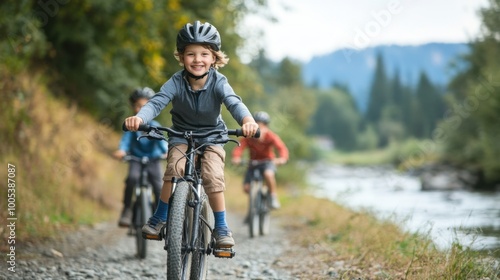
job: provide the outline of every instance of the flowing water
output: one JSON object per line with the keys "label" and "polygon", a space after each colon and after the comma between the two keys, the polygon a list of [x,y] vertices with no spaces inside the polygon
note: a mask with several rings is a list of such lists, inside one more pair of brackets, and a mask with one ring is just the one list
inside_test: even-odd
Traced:
{"label": "flowing water", "polygon": [[412,232],[429,233],[437,246],[444,249],[449,248],[453,241],[457,241],[476,250],[495,251],[495,255],[499,255],[500,243],[500,192],[475,192],[462,190],[452,191],[421,191],[420,180],[416,177],[398,173],[390,169],[363,167],[323,166],[312,170],[308,177],[309,182],[315,186],[314,191],[315,196],[328,198],[342,205],[355,210],[367,210],[383,220],[387,218],[396,221],[401,224],[403,229]]}

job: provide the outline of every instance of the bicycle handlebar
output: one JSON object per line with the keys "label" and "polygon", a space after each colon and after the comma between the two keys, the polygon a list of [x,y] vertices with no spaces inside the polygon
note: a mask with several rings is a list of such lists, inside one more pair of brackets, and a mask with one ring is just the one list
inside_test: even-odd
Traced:
{"label": "bicycle handlebar", "polygon": [[166,157],[151,157],[153,158],[147,157],[139,157],[132,155],[126,155],[121,159],[124,161],[134,161],[142,163],[146,163],[157,160],[166,160]]}
{"label": "bicycle handlebar", "polygon": [[[213,135],[220,134],[226,131],[221,129],[204,132],[183,132],[177,131],[171,128],[165,127],[158,127],[152,126],[145,124],[140,124],[138,130],[138,131],[149,132],[156,129],[162,131],[167,131],[170,135],[178,137],[182,137],[186,138],[188,136],[195,138],[204,138]],[[226,134],[239,137],[244,136],[242,129],[228,129]],[[260,129],[258,129],[256,133],[253,137],[258,139],[260,136]],[[122,126],[122,131],[130,131],[126,127],[124,122]]]}

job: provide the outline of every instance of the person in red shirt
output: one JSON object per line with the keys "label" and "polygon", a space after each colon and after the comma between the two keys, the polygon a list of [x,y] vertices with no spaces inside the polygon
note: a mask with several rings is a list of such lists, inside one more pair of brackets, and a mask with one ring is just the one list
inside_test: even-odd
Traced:
{"label": "person in red shirt", "polygon": [[[235,148],[232,152],[232,164],[241,164],[241,158],[245,149],[248,148],[250,156],[250,162],[257,161],[257,165],[250,164],[246,173],[243,186],[244,190],[248,193],[250,186],[250,179],[254,168],[260,168],[266,183],[269,188],[272,198],[271,207],[275,209],[280,208],[280,203],[277,195],[277,191],[275,175],[277,165],[285,164],[288,160],[289,153],[286,146],[279,136],[269,129],[270,115],[263,111],[254,113],[254,120],[258,123],[261,133],[259,138],[244,138],[240,140],[241,145]],[[277,150],[279,157],[276,157],[275,150]]]}

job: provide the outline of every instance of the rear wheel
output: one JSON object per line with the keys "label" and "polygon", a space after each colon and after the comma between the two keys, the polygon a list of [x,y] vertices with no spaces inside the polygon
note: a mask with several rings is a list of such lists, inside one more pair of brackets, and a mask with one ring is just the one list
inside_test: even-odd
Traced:
{"label": "rear wheel", "polygon": [[189,217],[191,215],[186,208],[186,204],[190,190],[190,185],[186,182],[182,181],[177,184],[169,210],[167,241],[167,250],[168,254],[167,259],[167,279],[186,279],[189,271],[190,259],[190,254],[187,254],[186,249],[190,234],[190,230],[189,226],[190,222]]}
{"label": "rear wheel", "polygon": [[141,259],[145,258],[147,254],[147,240],[142,237],[142,226],[147,223],[147,220],[152,214],[151,206],[149,202],[150,200],[147,195],[143,188],[136,204],[134,224],[135,230],[136,239],[137,257]]}
{"label": "rear wheel", "polygon": [[[207,195],[202,190],[201,199],[201,208],[199,224],[198,237],[196,243],[198,249],[193,252],[192,257],[191,272],[190,279],[194,280],[197,279],[206,279],[208,271],[208,259],[207,250],[210,244],[211,240],[211,232],[209,226],[213,228],[214,222],[213,212],[209,204]],[[201,219],[203,218],[208,224],[207,226]]]}

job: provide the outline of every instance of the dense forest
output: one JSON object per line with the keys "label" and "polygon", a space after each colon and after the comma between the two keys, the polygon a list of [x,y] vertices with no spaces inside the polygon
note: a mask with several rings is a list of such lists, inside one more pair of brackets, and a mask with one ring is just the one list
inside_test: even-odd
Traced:
{"label": "dense forest", "polygon": [[[366,112],[362,112],[357,108],[348,88],[337,84],[326,90],[305,86],[301,80],[301,64],[289,58],[274,62],[267,59],[264,45],[248,64],[242,63],[239,56],[251,40],[259,40],[251,35],[259,32],[243,32],[239,24],[246,15],[266,10],[266,0],[214,0],[210,5],[194,0],[182,1],[178,0],[100,1],[93,0],[73,1],[58,0],[36,1],[18,1],[3,1],[0,5],[0,42],[2,93],[5,98],[0,107],[2,118],[13,121],[0,123],[1,154],[12,153],[20,148],[12,136],[21,122],[29,123],[23,111],[12,109],[30,95],[7,86],[18,75],[40,75],[52,96],[77,106],[92,115],[98,122],[107,124],[117,130],[124,117],[130,114],[126,97],[136,86],[147,86],[157,89],[180,67],[173,55],[177,31],[186,23],[196,20],[207,21],[218,27],[222,37],[222,49],[230,58],[229,64],[220,70],[252,111],[265,110],[271,113],[273,120],[271,125],[285,140],[295,161],[316,159],[321,155],[313,140],[317,135],[331,139],[338,150],[353,151],[385,148],[415,140],[424,142],[407,156],[417,157],[423,154],[434,154],[442,161],[477,170],[487,183],[498,182],[500,178],[500,125],[500,64],[500,0],[490,0],[488,6],[479,11],[483,22],[481,35],[470,42],[471,52],[462,59],[468,66],[456,76],[446,89],[433,85],[426,73],[422,71],[417,87],[410,87],[402,83],[398,72],[390,78],[386,73],[383,56],[379,55],[369,94],[370,98]],[[169,124],[168,109],[159,118],[162,123]],[[235,125],[224,111],[230,126]]]}

